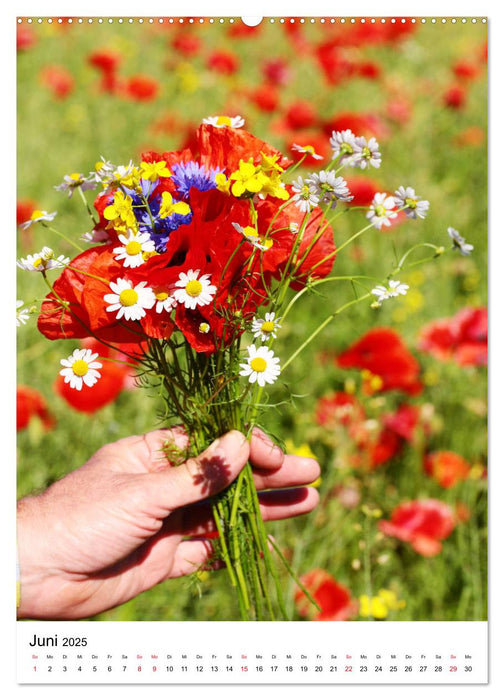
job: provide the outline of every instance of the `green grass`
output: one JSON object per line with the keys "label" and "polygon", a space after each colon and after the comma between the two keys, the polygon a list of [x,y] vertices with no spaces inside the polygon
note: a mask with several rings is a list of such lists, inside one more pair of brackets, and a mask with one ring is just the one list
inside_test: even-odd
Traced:
{"label": "green grass", "polygon": [[[168,113],[185,122],[197,124],[203,117],[228,111],[244,115],[248,130],[282,149],[285,145],[275,126],[278,117],[261,113],[244,97],[244,89],[260,84],[262,59],[284,57],[291,67],[292,80],[281,92],[281,108],[300,98],[310,100],[324,118],[348,110],[384,115],[388,95],[398,94],[412,103],[412,119],[402,124],[387,122],[388,135],[380,142],[384,166],[373,175],[389,192],[408,184],[431,203],[426,221],[408,222],[388,232],[369,231],[359,242],[360,260],[354,258],[351,245],[337,257],[334,274],[370,274],[381,280],[408,248],[423,240],[450,248],[446,228],[453,225],[476,249],[469,259],[450,252],[401,276],[410,286],[410,294],[376,310],[359,305],[333,322],[283,375],[268,397],[272,403],[283,402],[263,419],[271,432],[298,445],[308,442],[322,466],[321,504],[313,514],[269,527],[299,575],[315,567],[325,568],[356,597],[367,592],[363,563],[370,561],[373,593],[384,587],[396,591],[407,607],[391,615],[404,620],[486,620],[486,481],[474,478],[445,491],[423,473],[420,450],[408,446],[390,462],[370,474],[340,466],[342,445],[314,424],[313,412],[317,399],[360,375],[320,362],[320,351],[338,353],[372,326],[393,325],[417,356],[429,383],[413,403],[433,405],[436,429],[428,441],[429,450],[446,449],[459,453],[472,464],[486,464],[486,371],[482,368],[462,368],[415,352],[419,328],[432,319],[450,316],[466,305],[486,305],[487,245],[486,143],[458,146],[457,140],[468,127],[486,128],[486,82],[484,72],[468,86],[468,103],[460,112],[442,107],[442,93],[452,81],[451,64],[462,57],[477,64],[486,33],[481,25],[422,26],[401,44],[352,48],[352,58],[377,60],[383,69],[379,83],[358,78],[328,87],[311,57],[297,57],[280,25],[267,25],[257,37],[234,40],[219,26],[197,27],[203,49],[190,60],[176,55],[170,47],[175,29],[140,26],[77,26],[64,30],[46,24],[33,28],[37,40],[31,49],[18,53],[18,199],[34,199],[42,209],[58,211],[58,228],[76,239],[89,228],[89,220],[77,198],[68,199],[54,189],[70,171],[88,172],[102,156],[119,164],[138,159],[142,150],[168,150],[180,146],[180,132],[157,132],[153,125]],[[156,402],[142,390],[123,392],[117,400],[91,417],[72,411],[52,390],[61,357],[69,355],[74,345],[59,341],[51,343],[40,335],[33,320],[18,330],[18,382],[40,389],[57,421],[57,428],[46,433],[36,421],[18,435],[18,496],[38,491],[86,461],[103,443],[158,427]],[[347,510],[334,494],[341,484],[354,484],[361,494],[361,503],[382,510],[385,518],[400,501],[429,496],[470,508],[470,519],[458,524],[439,556],[426,560],[406,545],[379,535],[375,518],[368,521],[359,506]],[[97,619],[186,620],[235,619],[238,612],[229,596],[226,571],[191,579],[167,582]],[[86,62],[90,51],[106,46],[123,53],[122,75],[146,73],[161,81],[158,99],[142,103],[99,92],[97,72]],[[277,354],[285,359],[327,315],[352,297],[353,290],[347,282],[319,287],[320,295],[307,294],[286,323],[276,346]],[[66,100],[56,100],[39,79],[42,67],[63,64],[73,75],[76,87]],[[72,257],[76,251],[40,226],[19,237],[18,254],[24,256],[47,244]],[[216,47],[234,49],[241,58],[241,69],[235,76],[220,77],[205,68],[206,56]],[[40,300],[47,291],[40,276],[18,271],[18,299]],[[340,244],[362,225],[362,211],[339,218],[334,240]],[[393,409],[404,397],[385,393],[380,411]],[[320,40],[324,29],[307,27],[304,35],[310,41]],[[186,90],[180,76],[185,70],[195,78],[194,90]],[[289,610],[296,619],[292,598],[293,583],[285,576]]]}

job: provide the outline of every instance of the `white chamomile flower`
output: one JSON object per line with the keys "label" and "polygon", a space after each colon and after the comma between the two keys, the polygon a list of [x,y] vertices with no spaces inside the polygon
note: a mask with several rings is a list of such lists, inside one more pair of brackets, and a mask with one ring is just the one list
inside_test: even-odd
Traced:
{"label": "white chamomile flower", "polygon": [[166,288],[160,287],[153,289],[156,301],[155,308],[156,313],[171,312],[176,305],[176,301]]}
{"label": "white chamomile flower", "polygon": [[405,295],[410,287],[406,284],[402,283],[399,281],[390,280],[387,287],[379,285],[372,290],[372,294],[377,295],[377,301],[380,305],[384,300],[401,295]]}
{"label": "white chamomile flower", "polygon": [[84,384],[89,387],[93,386],[101,376],[98,370],[102,367],[102,363],[95,361],[99,353],[92,353],[90,349],[85,349],[76,349],[71,356],[60,361],[64,368],[59,372],[64,378],[65,383],[69,383],[70,387],[80,391]]}
{"label": "white chamomile flower", "polygon": [[335,170],[327,171],[323,170],[318,173],[312,173],[308,176],[307,181],[312,184],[319,199],[320,204],[330,204],[333,209],[339,201],[347,202],[352,200],[353,196],[351,195],[346,182],[342,176],[336,176]]}
{"label": "white chamomile flower", "polygon": [[232,224],[236,231],[244,236],[253,246],[258,248],[264,251],[269,249],[273,244],[273,240],[268,238],[269,239],[261,239],[256,229],[251,226],[247,226],[243,227],[237,223],[233,222]]}
{"label": "white chamomile flower", "polygon": [[200,270],[195,270],[189,269],[187,273],[183,272],[179,274],[179,279],[175,284],[176,288],[172,295],[178,303],[184,304],[187,309],[194,309],[198,306],[204,306],[210,303],[215,295],[217,288],[210,283],[210,274],[205,274],[200,277]]}
{"label": "white chamomile flower", "polygon": [[310,181],[305,180],[300,176],[292,182],[292,187],[294,194],[295,192],[293,199],[297,207],[304,213],[311,211],[319,202],[319,197],[314,186]]}
{"label": "white chamomile flower", "polygon": [[313,158],[317,160],[322,160],[323,156],[316,153],[314,147],[310,145],[306,145],[302,146],[293,142],[291,150],[297,152],[310,155]]}
{"label": "white chamomile flower", "polygon": [[28,308],[24,308],[24,301],[18,299],[16,302],[17,313],[16,311],[16,326],[20,327],[22,324],[26,324],[30,316],[30,312]]}
{"label": "white chamomile flower", "polygon": [[366,216],[377,229],[381,229],[382,226],[391,226],[391,219],[396,218],[397,214],[395,210],[395,201],[393,197],[389,196],[385,193],[376,193],[370,206]]}
{"label": "white chamomile flower", "polygon": [[359,167],[362,169],[369,167],[379,168],[381,164],[381,154],[379,150],[379,145],[376,139],[372,136],[369,140],[362,136],[355,138],[354,153],[350,162],[348,163],[353,167]]}
{"label": "white chamomile flower", "polygon": [[209,124],[218,128],[229,127],[235,128],[239,128],[243,126],[245,122],[244,118],[239,115],[232,117],[227,116],[223,115],[217,116],[210,116],[202,120],[204,124]]}
{"label": "white chamomile flower", "polygon": [[41,252],[33,255],[28,255],[27,258],[22,258],[17,261],[17,265],[22,269],[29,271],[37,271],[41,272],[57,268],[61,268],[70,263],[70,258],[61,255],[57,258],[54,257],[54,253],[52,249],[48,247],[44,247]]}
{"label": "white chamomile flower", "polygon": [[333,153],[333,159],[339,158],[339,164],[342,165],[349,164],[354,154],[355,148],[356,137],[350,129],[339,131],[333,131],[330,139],[330,143]]}
{"label": "white chamomile flower", "polygon": [[155,251],[155,245],[147,232],[135,232],[128,228],[127,235],[119,234],[118,239],[124,245],[114,248],[115,259],[123,262],[124,267],[136,268],[145,262],[144,253],[151,253]]}
{"label": "white chamomile flower", "polygon": [[83,191],[96,188],[96,181],[93,181],[91,177],[86,178],[82,173],[72,173],[69,175],[65,175],[63,181],[60,185],[55,186],[55,189],[59,191],[67,191],[69,199],[73,194],[74,190],[78,187]]}
{"label": "white chamomile flower", "polygon": [[31,218],[19,225],[24,230],[33,224],[38,222],[45,221],[52,221],[56,216],[58,212],[49,213],[43,210],[34,210],[30,217]]}
{"label": "white chamomile flower", "polygon": [[252,344],[247,349],[249,356],[246,363],[240,364],[241,369],[240,376],[248,377],[249,382],[252,383],[258,382],[259,386],[264,387],[266,383],[271,384],[275,382],[280,373],[279,359],[275,357],[273,351],[269,350],[267,346],[261,346],[257,348]]}
{"label": "white chamomile flower", "polygon": [[271,338],[276,338],[276,331],[282,327],[275,318],[275,312],[270,312],[265,314],[265,319],[258,318],[254,318],[251,325],[251,330],[254,334],[254,337],[260,337],[261,341],[266,341]]}
{"label": "white chamomile flower", "polygon": [[114,282],[109,283],[113,293],[104,295],[104,299],[109,305],[106,309],[107,312],[113,312],[117,311],[116,319],[120,319],[124,317],[125,321],[134,321],[139,320],[145,316],[145,310],[153,307],[156,301],[154,293],[151,288],[146,286],[147,282],[141,282],[134,287],[129,280],[123,278],[119,278]]}
{"label": "white chamomile flower", "polygon": [[104,183],[108,181],[113,175],[114,171],[116,167],[112,162],[107,160],[102,156],[100,161],[95,164],[95,171],[90,172],[89,179],[94,179],[98,183]]}
{"label": "white chamomile flower", "polygon": [[417,218],[425,218],[430,205],[428,200],[419,200],[419,197],[415,194],[415,190],[413,188],[400,186],[395,193],[395,202],[397,207],[403,210],[408,218],[416,219]]}
{"label": "white chamomile flower", "polygon": [[464,256],[468,256],[474,250],[474,246],[470,244],[466,243],[465,239],[460,235],[458,231],[449,226],[447,230],[449,235],[453,242],[453,250],[459,250],[460,254]]}

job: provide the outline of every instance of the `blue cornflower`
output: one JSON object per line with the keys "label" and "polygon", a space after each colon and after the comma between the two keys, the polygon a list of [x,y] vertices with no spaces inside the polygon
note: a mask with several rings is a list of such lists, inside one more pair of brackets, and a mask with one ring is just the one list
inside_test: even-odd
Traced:
{"label": "blue cornflower", "polygon": [[215,176],[224,170],[217,168],[208,169],[204,166],[194,161],[187,161],[189,162],[177,163],[172,166],[172,179],[177,188],[177,194],[182,198],[188,198],[191,187],[193,187],[200,191],[207,191],[216,188]]}

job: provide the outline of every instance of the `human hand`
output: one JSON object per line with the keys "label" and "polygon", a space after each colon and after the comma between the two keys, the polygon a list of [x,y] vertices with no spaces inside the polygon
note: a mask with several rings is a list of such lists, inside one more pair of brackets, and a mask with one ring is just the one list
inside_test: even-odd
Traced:
{"label": "human hand", "polygon": [[125,602],[162,581],[194,572],[207,562],[212,553],[212,542],[209,536],[216,529],[210,504],[202,500],[222,490],[233,481],[250,458],[257,489],[283,489],[259,494],[263,520],[281,519],[309,512],[319,501],[315,488],[298,486],[312,482],[320,475],[316,460],[286,455],[261,431],[255,430],[249,443],[239,431],[232,431],[219,438],[202,454],[177,466],[171,466],[162,449],[167,440],[182,450],[187,444],[187,436],[180,430],[155,430],[142,436],[128,437],[102,447],[87,463],[53,484],[41,495],[26,497],[19,502],[17,535],[21,588],[18,617],[40,619],[77,619],[91,616]]}

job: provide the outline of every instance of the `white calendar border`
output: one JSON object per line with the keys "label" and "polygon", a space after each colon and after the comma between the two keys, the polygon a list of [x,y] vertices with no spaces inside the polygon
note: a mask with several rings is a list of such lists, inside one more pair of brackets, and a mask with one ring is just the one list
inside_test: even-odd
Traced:
{"label": "white calendar border", "polygon": [[[501,531],[503,509],[499,500],[504,492],[502,448],[494,438],[492,427],[496,424],[500,386],[504,386],[502,371],[493,360],[503,356],[502,335],[499,329],[500,291],[494,265],[504,259],[501,222],[495,207],[491,206],[490,309],[491,328],[490,343],[490,462],[494,468],[490,474],[490,562],[491,582],[489,594],[490,612],[489,636],[490,682],[487,686],[416,686],[388,685],[378,690],[388,698],[395,693],[424,698],[426,690],[431,695],[443,697],[472,698],[488,691],[494,697],[503,692],[504,663],[500,654],[504,646],[504,601],[496,583],[502,580],[502,554],[498,535]],[[296,1],[254,2],[252,14],[249,5],[214,0],[210,6],[214,16],[258,15],[275,16],[305,16],[307,8],[313,16],[354,13],[359,16],[373,16],[377,11],[384,16],[408,14],[418,16],[488,16],[489,22],[491,68],[504,64],[504,43],[500,35],[504,28],[501,6],[495,10],[493,2],[470,2],[444,3],[428,1],[405,7],[404,2],[352,2],[350,8],[312,1],[307,5]],[[0,624],[3,642],[1,655],[2,685],[9,697],[23,698],[36,694],[38,698],[67,697],[69,692],[76,698],[88,696],[90,686],[18,686],[15,679],[16,655],[15,591],[12,583],[15,557],[14,533],[15,511],[12,498],[15,493],[15,445],[14,410],[6,422],[4,411],[2,431],[5,458],[2,466],[8,487],[3,489],[2,523],[5,531]],[[3,91],[7,106],[3,122],[11,136],[4,145],[5,162],[15,163],[15,50],[12,26],[16,15],[68,15],[68,2],[31,2],[19,3],[14,10],[0,10],[3,21],[0,26],[4,72]],[[501,200],[497,167],[503,163],[502,142],[497,124],[502,123],[502,101],[494,75],[490,70],[490,91],[492,154],[490,161],[490,205]],[[145,6],[126,0],[117,7],[91,1],[70,6],[73,15],[96,16],[103,12],[114,15],[117,10],[135,17],[141,8],[149,15],[163,15],[177,9],[165,2],[152,2]],[[258,691],[270,698],[268,690],[271,686],[220,686],[204,689],[206,697],[233,697],[239,693],[240,698],[256,697]],[[317,686],[317,697],[365,697],[376,690],[361,686],[347,687]],[[5,329],[7,348],[3,347],[1,356],[9,367],[15,367],[15,329]],[[3,362],[4,374],[1,378],[2,396],[14,397],[15,382],[14,373],[6,370]],[[183,14],[208,15],[209,3],[185,2]],[[139,686],[114,686],[120,688],[121,698],[138,698]],[[307,686],[288,686],[291,698],[306,698]],[[165,686],[149,686],[149,696],[166,698],[168,693]],[[194,686],[176,686],[177,697],[194,694]],[[9,200],[13,207],[15,200],[15,177],[9,186]],[[14,260],[14,253],[8,257],[9,263]]]}

